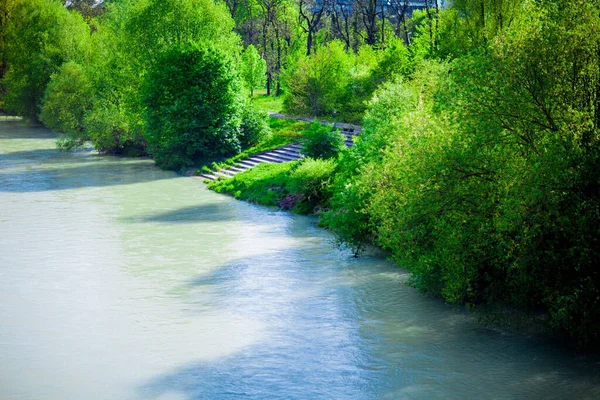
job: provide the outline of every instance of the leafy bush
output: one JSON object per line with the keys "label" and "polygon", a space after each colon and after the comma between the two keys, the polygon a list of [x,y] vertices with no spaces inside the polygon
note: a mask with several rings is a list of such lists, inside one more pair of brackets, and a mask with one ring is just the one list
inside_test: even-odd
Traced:
{"label": "leafy bush", "polygon": [[84,121],[86,132],[95,147],[98,151],[115,154],[123,154],[133,156],[145,154],[145,142],[138,124],[132,123],[136,118],[126,112],[128,111],[121,105],[105,100],[99,100],[85,116]]}
{"label": "leafy bush", "polygon": [[6,32],[6,47],[5,52],[8,70],[3,79],[3,86],[7,92],[5,108],[22,116],[38,118],[44,93],[51,76],[65,62],[71,60],[78,61],[85,55],[89,45],[89,28],[79,13],[70,13],[61,2],[49,0],[30,0],[17,2],[7,25],[1,29]]}
{"label": "leafy bush", "polygon": [[385,81],[392,81],[400,77],[408,77],[413,71],[414,65],[408,49],[401,40],[393,38],[389,40],[387,45],[382,53],[378,62],[373,70],[371,80],[372,78],[373,91],[376,86]]}
{"label": "leafy bush", "polygon": [[268,115],[266,112],[256,109],[251,103],[247,103],[244,108],[241,118],[240,135],[240,142],[242,149],[245,149],[257,145],[262,142],[269,140],[272,135],[271,129],[268,123]]}
{"label": "leafy bush", "polygon": [[306,199],[310,201],[319,201],[327,197],[327,188],[334,173],[337,165],[336,161],[331,159],[327,160],[306,158],[301,163],[296,169],[291,172],[288,188],[290,192],[301,195]]}
{"label": "leafy bush", "polygon": [[344,143],[345,137],[339,133],[339,130],[333,130],[330,126],[321,124],[315,120],[305,134],[305,140],[303,143],[301,153],[307,157],[314,158],[321,158],[325,159],[335,157],[346,147]]}
{"label": "leafy bush", "polygon": [[53,74],[45,92],[40,118],[45,125],[57,132],[65,134],[65,139],[62,143],[62,148],[69,149],[81,145],[87,138],[84,132],[84,115],[91,106],[93,95],[93,89],[91,83],[80,65],[74,62],[67,62],[61,66],[57,72]]}
{"label": "leafy bush", "polygon": [[343,108],[343,100],[350,75],[350,70],[352,66],[351,57],[344,50],[344,46],[340,42],[334,41],[325,46],[319,47],[312,56],[299,56],[297,62],[292,63],[284,73],[283,80],[287,90],[283,105],[285,112],[301,115],[319,116],[330,115],[334,110]]}
{"label": "leafy bush", "polygon": [[374,237],[371,226],[371,216],[368,207],[371,195],[371,186],[367,179],[361,179],[361,177],[353,178],[349,180],[336,176],[331,189],[333,193],[332,197],[329,201],[329,210],[323,214],[319,224],[331,230],[335,235],[338,245],[348,246],[353,252],[355,257],[358,257],[367,245],[374,242]]}
{"label": "leafy bush", "polygon": [[241,82],[234,69],[232,60],[220,50],[200,44],[186,44],[176,46],[165,52],[147,76],[144,93],[144,102],[146,106],[146,135],[149,151],[159,166],[167,168],[179,168],[192,165],[202,158],[234,153],[240,150],[239,132],[243,98],[241,94]]}
{"label": "leafy bush", "polygon": [[600,181],[599,120],[597,116],[600,75],[598,64],[598,8],[588,3],[528,3],[523,13],[505,29],[502,39],[489,44],[483,31],[481,49],[470,51],[476,44],[463,47],[467,54],[449,63],[429,61],[419,63],[410,78],[386,84],[377,92],[367,114],[360,143],[342,157],[329,212],[322,221],[353,246],[368,238],[392,252],[393,259],[412,272],[414,284],[451,302],[472,305],[496,303],[547,310],[550,325],[574,336],[582,345],[600,342],[600,281],[596,266],[600,263]]}

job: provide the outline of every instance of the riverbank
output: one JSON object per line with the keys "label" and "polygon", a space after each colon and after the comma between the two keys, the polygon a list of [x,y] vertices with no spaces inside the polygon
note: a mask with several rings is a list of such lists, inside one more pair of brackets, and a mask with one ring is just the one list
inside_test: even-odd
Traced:
{"label": "riverbank", "polygon": [[[253,169],[230,178],[224,178],[208,183],[208,188],[218,193],[229,195],[239,200],[301,215],[313,215],[320,218],[327,209],[327,202],[330,197],[309,197],[297,189],[300,185],[295,181],[293,172],[299,167],[300,161],[280,164],[262,164]],[[570,340],[563,334],[551,330],[548,325],[548,314],[541,312],[532,312],[500,304],[475,307],[463,305],[454,305],[460,310],[468,313],[470,319],[473,324],[492,329],[504,334],[511,333],[550,341],[561,347],[576,348],[576,343]],[[360,249],[370,255],[375,254],[380,257],[389,258],[391,254],[377,247],[372,243],[367,243]],[[403,284],[414,286],[408,276]],[[327,183],[322,186],[324,193],[329,190]],[[337,240],[337,245],[344,247],[343,242]],[[323,224],[319,223],[320,227],[327,228]],[[424,292],[425,297],[431,297]]]}

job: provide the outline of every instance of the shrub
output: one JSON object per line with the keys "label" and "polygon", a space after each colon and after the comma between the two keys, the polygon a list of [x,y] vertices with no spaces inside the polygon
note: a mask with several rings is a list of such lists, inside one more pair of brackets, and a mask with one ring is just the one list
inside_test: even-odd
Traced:
{"label": "shrub", "polygon": [[68,149],[81,145],[87,138],[84,132],[84,115],[91,106],[93,94],[92,86],[80,65],[74,62],[69,62],[62,65],[52,77],[46,89],[40,116],[41,121],[47,126],[57,132],[65,134],[65,139],[62,143],[62,147]]}
{"label": "shrub", "polygon": [[154,157],[157,165],[166,168],[179,168],[192,165],[202,158],[230,154],[240,151],[239,133],[243,99],[241,92],[241,81],[234,69],[232,60],[222,51],[206,45],[196,44],[185,44],[175,46],[163,54],[147,76],[144,93],[144,102],[146,106],[146,135],[149,153]]}
{"label": "shrub", "polygon": [[343,246],[348,246],[353,252],[355,257],[358,257],[368,244],[373,242],[373,236],[371,232],[371,216],[368,210],[367,206],[370,200],[372,188],[368,179],[361,179],[360,176],[349,181],[340,177],[336,176],[334,182],[332,191],[333,195],[329,203],[330,209],[323,214],[319,224],[331,230],[335,235],[338,245]]}
{"label": "shrub", "polygon": [[372,72],[372,82],[373,88],[385,81],[391,81],[398,77],[405,77],[410,75],[414,66],[408,48],[398,39],[391,39],[383,52],[379,61]]}
{"label": "shrub", "polygon": [[301,153],[307,157],[314,158],[320,158],[325,159],[335,157],[346,147],[344,143],[345,137],[337,130],[333,130],[330,126],[321,124],[315,120],[305,134],[306,139],[303,143]]}
{"label": "shrub", "polygon": [[350,70],[352,66],[351,57],[344,50],[343,46],[340,42],[334,41],[325,46],[318,48],[312,56],[301,55],[297,61],[284,72],[283,78],[287,91],[283,106],[286,112],[302,115],[320,116],[329,115],[335,110],[343,108],[343,100],[350,75]]}
{"label": "shrub", "polygon": [[307,158],[291,173],[288,189],[293,193],[302,195],[306,200],[322,200],[326,195],[327,188],[334,173],[337,165],[336,161],[331,159],[327,160]]}
{"label": "shrub", "polygon": [[267,140],[271,137],[272,133],[268,123],[268,114],[261,110],[256,109],[251,103],[247,103],[244,107],[242,117],[240,129],[240,142],[242,149],[245,149],[256,145]]}
{"label": "shrub", "polygon": [[140,155],[145,153],[144,140],[140,130],[131,122],[133,119],[131,115],[128,115],[123,107],[108,101],[99,101],[86,115],[84,119],[87,134],[98,151],[116,154]]}

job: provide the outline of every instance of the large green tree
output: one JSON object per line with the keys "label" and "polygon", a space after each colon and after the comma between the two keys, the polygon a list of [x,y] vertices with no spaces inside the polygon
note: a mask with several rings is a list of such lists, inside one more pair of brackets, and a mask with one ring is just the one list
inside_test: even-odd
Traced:
{"label": "large green tree", "polygon": [[162,54],[146,78],[144,97],[147,118],[146,133],[150,153],[159,165],[166,168],[179,168],[192,165],[205,157],[211,157],[233,153],[240,150],[239,133],[243,100],[241,89],[241,80],[235,69],[231,57],[221,50],[207,45],[191,44],[176,45]]}
{"label": "large green tree", "polygon": [[21,0],[16,5],[10,15],[6,29],[5,55],[8,69],[2,81],[6,91],[6,109],[21,115],[37,118],[46,86],[51,76],[67,60],[82,60],[89,48],[90,31],[80,14],[66,10],[59,0]]}
{"label": "large green tree", "polygon": [[12,13],[17,3],[17,0],[0,0],[0,111],[3,110],[5,91],[2,84],[2,79],[8,67],[6,57],[6,53],[7,33],[6,29]]}

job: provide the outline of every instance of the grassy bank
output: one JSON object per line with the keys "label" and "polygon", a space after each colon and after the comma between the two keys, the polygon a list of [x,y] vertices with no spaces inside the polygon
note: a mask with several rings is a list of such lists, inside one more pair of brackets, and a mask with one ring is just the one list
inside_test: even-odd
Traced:
{"label": "grassy bank", "polygon": [[222,193],[231,195],[238,199],[249,201],[254,203],[272,207],[276,206],[284,210],[289,210],[303,214],[318,214],[322,211],[327,200],[331,196],[330,183],[338,163],[333,160],[323,160],[307,158],[301,161],[277,164],[262,164],[252,169],[228,179],[220,179],[209,184],[209,189]]}

